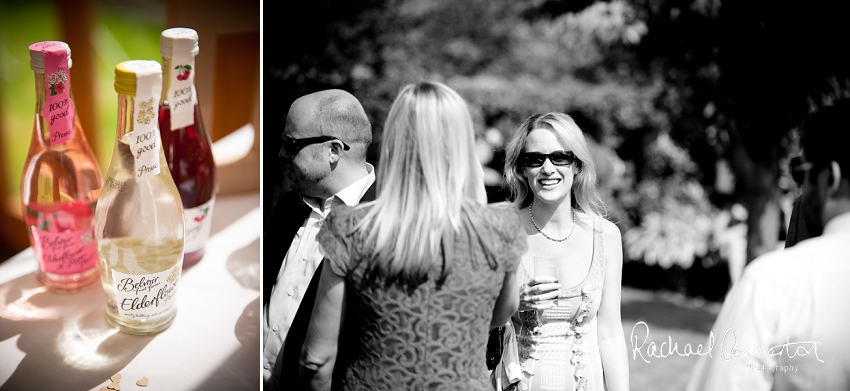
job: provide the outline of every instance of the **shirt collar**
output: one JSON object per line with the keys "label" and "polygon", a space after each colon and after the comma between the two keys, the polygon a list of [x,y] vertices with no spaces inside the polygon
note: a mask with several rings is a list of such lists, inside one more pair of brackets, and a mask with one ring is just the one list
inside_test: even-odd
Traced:
{"label": "shirt collar", "polygon": [[362,178],[336,193],[335,196],[344,202],[347,206],[357,206],[364,195],[375,181],[374,167],[371,164],[367,163],[367,168],[368,174]]}
{"label": "shirt collar", "polygon": [[322,208],[319,204],[319,199],[311,197],[307,197],[302,194],[301,197],[302,201],[312,209],[322,215],[332,207],[336,199],[340,200],[345,204],[352,207],[358,205],[362,198],[375,181],[376,177],[374,173],[374,167],[370,164],[366,162],[367,170],[367,175],[358,180],[326,199],[322,203]]}
{"label": "shirt collar", "polygon": [[846,231],[850,230],[850,211],[839,215],[829,220],[825,225],[823,233],[824,235],[837,232]]}

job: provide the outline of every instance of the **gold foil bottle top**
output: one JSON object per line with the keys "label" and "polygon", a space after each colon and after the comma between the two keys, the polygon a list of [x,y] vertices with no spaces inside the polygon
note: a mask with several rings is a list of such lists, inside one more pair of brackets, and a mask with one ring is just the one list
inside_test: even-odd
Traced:
{"label": "gold foil bottle top", "polygon": [[162,70],[161,66],[158,62],[149,60],[132,60],[119,63],[115,68],[115,79],[114,88],[117,93],[127,95],[136,96],[137,76],[153,74],[161,74]]}
{"label": "gold foil bottle top", "polygon": [[68,58],[68,68],[71,68],[72,64],[71,57],[71,51],[69,46],[67,43],[60,41],[44,41],[29,45],[30,58],[31,60],[30,65],[32,70],[39,73],[45,73],[43,50],[49,48],[57,46],[57,45],[62,47],[66,50]]}
{"label": "gold foil bottle top", "polygon": [[[173,58],[175,48],[181,48],[186,47],[191,48],[191,55],[196,56],[199,52],[198,39],[198,34],[194,29],[178,27],[176,28],[170,28],[163,31],[160,38],[160,54],[166,58]],[[184,44],[178,46],[178,42]]]}

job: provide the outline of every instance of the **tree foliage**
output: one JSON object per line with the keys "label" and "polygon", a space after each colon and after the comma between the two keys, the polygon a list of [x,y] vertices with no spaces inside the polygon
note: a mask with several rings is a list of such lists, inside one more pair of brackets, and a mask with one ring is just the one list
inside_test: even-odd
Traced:
{"label": "tree foliage", "polygon": [[[458,91],[469,103],[479,134],[495,127],[506,140],[528,114],[550,111],[580,113],[590,119],[585,128],[606,168],[605,198],[612,208],[612,217],[625,232],[627,256],[654,264],[687,266],[710,250],[712,222],[718,209],[740,201],[748,210],[749,258],[776,244],[779,219],[781,163],[794,146],[793,130],[809,111],[848,93],[850,65],[842,52],[843,18],[850,5],[822,0],[779,4],[765,1],[727,2],[708,0],[563,1],[559,0],[397,0],[353,1],[323,0],[286,13],[268,41],[280,44],[281,57],[267,55],[266,108],[277,131],[266,131],[265,156],[276,156],[284,117],[292,99],[324,87],[348,89],[363,102],[375,130],[371,159],[374,163],[387,111],[401,86],[421,80],[441,80]],[[729,161],[739,185],[731,195],[715,188],[717,161]],[[278,175],[271,183],[283,182]]]}
{"label": "tree foliage", "polygon": [[646,21],[649,31],[639,47],[640,66],[634,68],[641,73],[657,74],[663,77],[664,91],[656,102],[656,107],[670,119],[672,136],[686,147],[705,174],[702,182],[711,192],[716,162],[720,158],[730,161],[739,185],[732,199],[741,200],[748,210],[748,260],[776,246],[781,220],[778,203],[783,191],[779,186],[783,170],[780,164],[794,147],[789,137],[808,112],[847,92],[848,60],[837,49],[843,46],[842,19],[849,7],[845,2],[812,1],[804,2],[722,2],[715,0],[670,1],[660,0],[635,1],[640,18]]}

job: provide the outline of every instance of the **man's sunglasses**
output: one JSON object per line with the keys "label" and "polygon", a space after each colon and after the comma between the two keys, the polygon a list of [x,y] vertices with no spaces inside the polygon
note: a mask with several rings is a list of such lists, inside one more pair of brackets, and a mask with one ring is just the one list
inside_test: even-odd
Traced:
{"label": "man's sunglasses", "polygon": [[522,154],[521,159],[522,165],[526,167],[541,167],[547,158],[554,166],[568,166],[574,163],[577,159],[572,151],[556,151],[548,154],[533,152],[526,152]]}
{"label": "man's sunglasses", "polygon": [[289,157],[294,157],[300,150],[309,145],[319,143],[335,140],[341,142],[345,151],[349,150],[350,146],[335,137],[329,136],[321,136],[296,139],[285,136],[282,137],[284,149]]}

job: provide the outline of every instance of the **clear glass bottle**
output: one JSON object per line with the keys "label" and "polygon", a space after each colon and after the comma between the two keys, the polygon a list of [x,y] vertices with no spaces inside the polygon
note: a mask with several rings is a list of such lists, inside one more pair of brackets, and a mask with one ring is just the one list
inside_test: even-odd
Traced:
{"label": "clear glass bottle", "polygon": [[101,174],[77,116],[70,88],[71,51],[66,43],[58,41],[45,41],[29,45],[31,68],[35,73],[36,107],[32,137],[21,180],[21,197],[23,217],[27,226],[31,245],[38,261],[37,279],[53,291],[72,292],[82,289],[98,279],[96,246],[94,240],[94,210],[102,185]]}
{"label": "clear glass bottle", "polygon": [[195,30],[187,28],[170,28],[162,32],[160,51],[162,56],[163,72],[162,96],[160,101],[159,124],[163,143],[163,147],[169,169],[183,201],[186,232],[183,266],[190,266],[201,260],[204,254],[204,246],[209,236],[217,186],[216,177],[216,166],[212,152],[212,141],[205,130],[200,112],[194,83],[195,67],[195,57],[198,52],[198,36]]}
{"label": "clear glass bottle", "polygon": [[161,67],[156,61],[125,61],[115,67],[115,89],[118,94],[118,128],[112,157],[103,191],[97,203],[95,236],[97,241],[102,283],[106,298],[106,313],[108,321],[124,332],[134,334],[149,334],[158,332],[170,326],[176,313],[176,286],[181,275],[184,243],[184,229],[182,201],[167,166],[162,149],[157,120],[157,112],[161,83]]}

